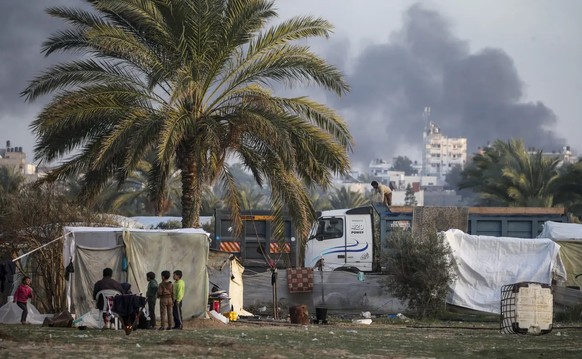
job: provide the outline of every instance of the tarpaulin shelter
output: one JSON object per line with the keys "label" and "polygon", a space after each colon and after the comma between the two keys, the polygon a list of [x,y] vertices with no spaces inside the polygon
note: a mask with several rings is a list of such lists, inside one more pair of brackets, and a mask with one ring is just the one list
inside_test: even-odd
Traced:
{"label": "tarpaulin shelter", "polygon": [[456,229],[451,229],[443,233],[453,253],[455,279],[449,287],[449,292],[447,303],[480,311],[500,314],[501,286],[522,282],[537,282],[551,285],[553,280],[566,280],[566,272],[560,256],[560,245],[548,238],[519,238],[470,235]]}
{"label": "tarpaulin shelter", "polygon": [[582,241],[582,224],[574,223],[563,223],[559,222],[545,221],[541,232],[538,236],[538,238],[549,238],[553,240],[575,240]]}
{"label": "tarpaulin shelter", "polygon": [[548,221],[544,223],[542,231],[538,237],[548,238],[553,240],[560,245],[560,253],[567,275],[567,280],[563,284],[567,286],[582,286],[582,276],[576,278],[577,275],[582,274],[582,224],[572,223],[561,223]]}
{"label": "tarpaulin shelter", "polygon": [[182,270],[186,287],[182,310],[185,319],[205,315],[208,295],[208,280],[207,265],[209,246],[209,235],[201,229],[147,230],[120,228],[88,227],[65,227],[63,264],[66,268],[72,262],[73,271],[69,276],[67,287],[67,309],[78,317],[96,307],[92,295],[94,283],[102,278],[102,270],[107,267],[113,269],[113,279],[131,284],[131,289],[134,294],[145,293],[147,288],[146,272],[155,272],[157,281],[161,282],[161,271]]}
{"label": "tarpaulin shelter", "polygon": [[[0,307],[0,323],[5,324],[21,324],[21,318],[22,310],[17,304],[13,302],[13,297],[9,295],[7,303]],[[35,306],[29,301],[27,305],[28,313],[27,322],[33,324],[42,324],[46,317],[51,317],[52,315],[41,314]]]}
{"label": "tarpaulin shelter", "polygon": [[[245,268],[236,257],[229,253],[216,251],[210,251],[209,256],[208,265],[210,284],[221,290],[225,290],[228,294],[228,301],[222,302],[221,313],[232,310],[240,316],[251,316],[252,314],[243,309],[244,294],[243,275]],[[223,307],[226,303],[228,307]]]}

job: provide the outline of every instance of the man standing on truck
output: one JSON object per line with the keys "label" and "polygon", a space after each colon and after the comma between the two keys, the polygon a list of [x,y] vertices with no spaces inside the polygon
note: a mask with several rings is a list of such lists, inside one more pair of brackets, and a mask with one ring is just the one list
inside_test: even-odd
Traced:
{"label": "man standing on truck", "polygon": [[380,194],[382,201],[383,205],[389,208],[392,204],[392,190],[387,186],[383,184],[380,184],[376,181],[372,181],[371,184],[373,188],[375,193]]}

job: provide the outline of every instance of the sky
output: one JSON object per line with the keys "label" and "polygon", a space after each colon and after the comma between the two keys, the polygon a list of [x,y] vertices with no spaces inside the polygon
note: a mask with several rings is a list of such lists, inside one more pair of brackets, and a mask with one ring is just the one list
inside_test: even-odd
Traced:
{"label": "sky", "polygon": [[[330,39],[317,39],[307,42],[318,54],[341,69],[352,89],[340,98],[313,87],[276,90],[285,94],[306,94],[336,109],[346,120],[356,143],[351,156],[354,169],[364,170],[373,158],[389,159],[401,154],[419,162],[425,120],[422,115],[425,106],[431,108],[430,120],[434,121],[447,137],[467,137],[469,154],[498,139],[522,138],[527,146],[555,152],[567,145],[582,156],[582,128],[579,118],[582,113],[582,41],[578,38],[582,32],[582,1],[572,0],[428,0],[419,2],[398,0],[277,0],[275,4],[281,20],[304,15],[326,18],[336,27]],[[62,55],[43,57],[40,45],[50,34],[67,26],[43,13],[46,7],[59,5],[78,6],[80,0],[0,0],[2,10],[0,17],[0,149],[10,140],[12,147],[19,146],[32,157],[35,137],[28,127],[50,96],[28,104],[19,95],[29,81],[49,66],[73,57]]]}

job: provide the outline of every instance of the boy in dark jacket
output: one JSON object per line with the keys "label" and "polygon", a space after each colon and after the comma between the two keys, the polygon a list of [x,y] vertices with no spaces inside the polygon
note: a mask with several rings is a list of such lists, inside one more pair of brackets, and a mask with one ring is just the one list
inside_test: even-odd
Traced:
{"label": "boy in dark jacket", "polygon": [[146,293],[146,296],[148,308],[148,312],[150,317],[150,321],[148,325],[148,329],[155,329],[156,325],[155,311],[155,307],[157,298],[158,288],[158,284],[155,278],[155,272],[148,272],[146,275],[148,281],[148,285]]}

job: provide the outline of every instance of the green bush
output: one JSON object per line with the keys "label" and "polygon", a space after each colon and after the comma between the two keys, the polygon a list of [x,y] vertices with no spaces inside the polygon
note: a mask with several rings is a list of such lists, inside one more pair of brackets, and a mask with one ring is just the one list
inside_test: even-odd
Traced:
{"label": "green bush", "polygon": [[388,239],[382,260],[388,274],[385,284],[392,293],[399,299],[408,303],[408,310],[419,319],[433,317],[444,309],[449,284],[453,279],[451,257],[451,251],[442,234],[431,234],[422,239],[414,237],[410,231],[399,228],[395,228]]}

